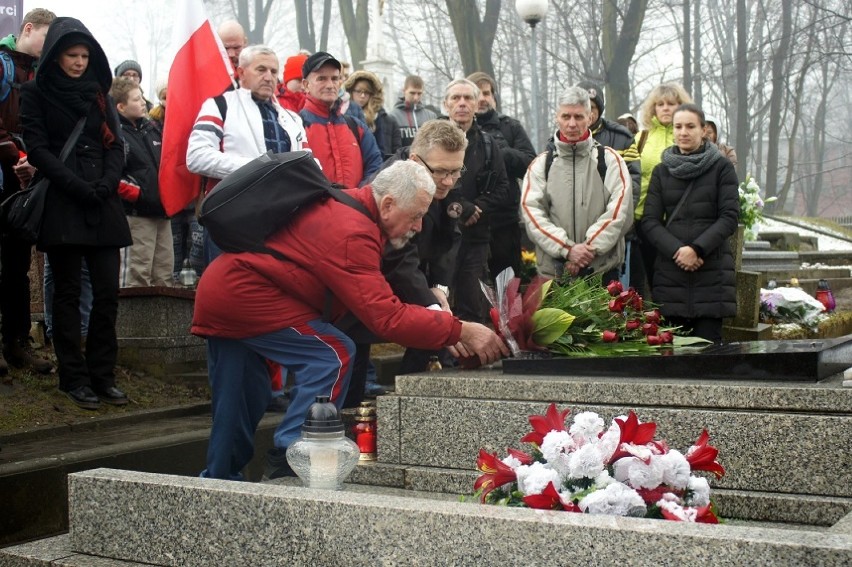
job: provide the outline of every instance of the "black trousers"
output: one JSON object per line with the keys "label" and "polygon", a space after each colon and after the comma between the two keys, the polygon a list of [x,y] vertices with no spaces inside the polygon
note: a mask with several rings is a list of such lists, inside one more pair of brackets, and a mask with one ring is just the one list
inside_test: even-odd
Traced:
{"label": "black trousers", "polygon": [[[68,391],[81,386],[90,386],[96,390],[102,390],[115,385],[114,369],[117,356],[116,322],[118,306],[118,278],[120,262],[119,248],[86,246],[58,246],[47,249],[48,259],[53,269],[55,289],[53,304],[53,341],[59,367],[60,390]],[[81,265],[84,258],[88,266],[92,286],[93,298],[85,356],[81,348],[80,311]]]}
{"label": "black trousers", "polygon": [[453,288],[454,301],[453,306],[453,313],[461,320],[481,323],[485,321],[486,315],[485,306],[486,300],[479,281],[485,279],[489,247],[489,242],[466,242],[463,238],[457,257],[457,266]]}
{"label": "black trousers", "polygon": [[0,295],[0,313],[2,320],[0,327],[3,343],[8,344],[26,338],[29,334],[31,325],[30,302],[30,281],[28,275],[31,259],[32,245],[17,239],[4,235],[0,241]]}
{"label": "black trousers", "polygon": [[698,318],[666,317],[666,323],[677,326],[681,326],[691,336],[699,337],[717,343],[721,343],[723,322],[723,318]]}
{"label": "black trousers", "polygon": [[496,279],[497,275],[508,267],[512,267],[516,276],[520,275],[521,259],[521,229],[519,224],[517,222],[510,224],[496,227],[492,226],[490,245],[490,249],[489,270],[491,279]]}

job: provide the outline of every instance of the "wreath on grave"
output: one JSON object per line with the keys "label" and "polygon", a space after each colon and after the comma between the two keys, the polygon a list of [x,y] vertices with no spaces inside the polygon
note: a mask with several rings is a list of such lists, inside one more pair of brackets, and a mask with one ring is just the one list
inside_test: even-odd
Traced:
{"label": "wreath on grave", "polygon": [[570,409],[559,410],[551,403],[545,414],[529,416],[529,422],[533,430],[520,440],[533,446],[529,453],[510,448],[503,459],[480,448],[477,469],[482,473],[473,486],[482,503],[488,504],[583,513],[656,518],[688,522],[719,523],[710,499],[710,488],[707,478],[692,473],[705,470],[720,479],[726,471],[717,461],[718,450],[709,444],[709,433],[704,429],[697,441],[683,454],[669,447],[664,440],[654,440],[656,423],[640,422],[633,410],[626,416],[615,417],[606,430],[604,420],[595,412],[583,412],[576,414],[570,427],[566,429],[565,421]]}

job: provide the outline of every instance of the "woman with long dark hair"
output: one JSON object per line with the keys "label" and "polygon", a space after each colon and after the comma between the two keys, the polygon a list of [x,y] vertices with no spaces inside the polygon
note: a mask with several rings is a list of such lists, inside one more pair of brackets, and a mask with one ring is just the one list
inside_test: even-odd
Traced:
{"label": "woman with long dark hair", "polygon": [[642,220],[642,229],[648,241],[657,252],[654,268],[652,293],[654,301],[661,305],[660,311],[670,323],[681,326],[691,334],[716,342],[721,341],[722,319],[736,315],[736,304],[734,259],[727,240],[736,231],[739,213],[738,181],[733,165],[721,154],[716,146],[704,139],[705,115],[695,104],[680,104],[673,114],[674,145],[662,152],[661,163],[654,168],[649,184]]}
{"label": "woman with long dark hair", "polygon": [[[55,285],[53,304],[53,342],[59,365],[59,388],[77,405],[86,409],[97,409],[101,402],[122,406],[128,402],[126,395],[116,387],[114,369],[117,353],[116,324],[120,249],[133,243],[117,190],[124,159],[124,151],[116,112],[107,95],[113,78],[107,59],[101,47],[84,25],[74,18],[55,18],[47,33],[40,65],[34,81],[23,84],[21,112],[24,138],[30,163],[50,181],[37,248],[46,253],[53,270]],[[85,355],[82,351],[79,303],[80,299],[81,262],[85,259],[90,273],[93,297]],[[68,158],[63,163],[58,156],[82,119],[83,127]]]}

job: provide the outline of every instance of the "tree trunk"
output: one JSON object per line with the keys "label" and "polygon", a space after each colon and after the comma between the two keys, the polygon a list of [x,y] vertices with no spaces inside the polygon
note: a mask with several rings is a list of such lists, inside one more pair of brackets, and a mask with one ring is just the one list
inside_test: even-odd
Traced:
{"label": "tree trunk", "polygon": [[[683,60],[682,64],[683,70],[683,86],[688,93],[693,93],[692,56],[692,52],[691,39],[692,35],[691,24],[691,11],[690,0],[683,0],[682,13],[683,24],[681,37],[682,41]],[[699,24],[696,20],[696,28]]]}
{"label": "tree trunk", "polygon": [[311,52],[316,52],[316,41],[315,30],[312,11],[313,5],[313,0],[294,0],[296,19],[298,40],[300,49],[305,49]]}
{"label": "tree trunk", "polygon": [[[770,110],[768,132],[768,144],[766,165],[767,169],[765,187],[767,197],[778,196],[778,173],[780,138],[782,122],[782,103],[786,94],[786,81],[785,70],[791,40],[792,22],[792,0],[781,0],[782,31],[776,42],[776,48],[772,57],[772,91],[770,101]],[[774,211],[774,203],[770,203],[767,207],[770,212]]]}
{"label": "tree trunk", "polygon": [[349,46],[353,70],[361,70],[363,61],[367,58],[367,45],[369,34],[369,0],[339,0],[340,15],[344,30]]}
{"label": "tree trunk", "polygon": [[701,46],[702,24],[702,20],[700,12],[700,0],[693,0],[693,28],[692,32],[693,36],[693,70],[692,79],[693,87],[691,92],[695,102],[699,107],[703,107],[702,78],[702,50]]}
{"label": "tree trunk", "polygon": [[602,30],[601,43],[606,80],[606,116],[612,118],[629,111],[630,93],[631,84],[629,75],[630,67],[635,52],[647,7],[648,0],[630,0],[627,11],[623,15],[621,34],[618,33],[618,21],[620,13],[614,0],[605,0],[602,11]]}
{"label": "tree trunk", "polygon": [[748,86],[748,37],[747,33],[748,21],[748,13],[746,7],[746,0],[736,0],[736,7],[736,93],[735,106],[737,110],[736,115],[736,149],[738,153],[738,159],[737,174],[740,179],[744,179],[748,171],[748,160],[750,152],[750,136]]}
{"label": "tree trunk", "polygon": [[319,48],[320,51],[328,51],[328,40],[331,16],[331,12],[332,0],[324,0],[323,9],[323,16],[320,39]]}
{"label": "tree trunk", "polygon": [[480,19],[478,5],[476,0],[446,0],[447,9],[458,47],[464,74],[468,75],[477,71],[482,71],[493,77],[494,73],[491,56],[494,39],[496,32],[501,4],[500,0],[486,0],[486,6],[484,18]]}
{"label": "tree trunk", "polygon": [[[251,3],[250,0],[236,0],[237,21],[244,27],[249,44],[264,44],[264,32],[273,0],[255,0]],[[254,27],[252,27],[249,14],[254,11]]]}

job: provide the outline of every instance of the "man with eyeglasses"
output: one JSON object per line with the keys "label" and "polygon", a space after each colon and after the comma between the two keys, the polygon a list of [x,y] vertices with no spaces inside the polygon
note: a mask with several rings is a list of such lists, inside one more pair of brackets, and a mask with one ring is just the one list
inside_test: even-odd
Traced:
{"label": "man with eyeglasses", "polygon": [[480,93],[477,85],[466,79],[456,79],[447,85],[443,102],[449,120],[465,132],[468,142],[464,161],[465,171],[461,173],[458,187],[460,208],[458,219],[461,228],[462,238],[457,257],[455,279],[454,312],[460,319],[480,322],[485,320],[485,306],[480,281],[486,277],[492,221],[494,214],[510,205],[506,170],[500,146],[476,124],[475,114]]}
{"label": "man with eyeglasses", "polygon": [[[457,253],[461,237],[457,222],[462,206],[454,186],[465,170],[464,161],[467,142],[464,132],[449,121],[433,120],[422,126],[418,131],[411,146],[402,148],[382,165],[383,170],[400,161],[408,160],[416,162],[429,172],[436,187],[432,202],[422,220],[421,232],[416,235],[401,249],[386,245],[382,258],[382,272],[395,294],[404,302],[450,312],[449,295],[454,276]],[[357,407],[365,395],[374,395],[384,392],[368,380],[368,363],[371,343],[381,342],[353,317],[336,325],[356,342],[356,352],[350,385],[344,407]],[[420,372],[426,370],[430,357],[439,352],[411,348],[406,350],[399,373]]]}

